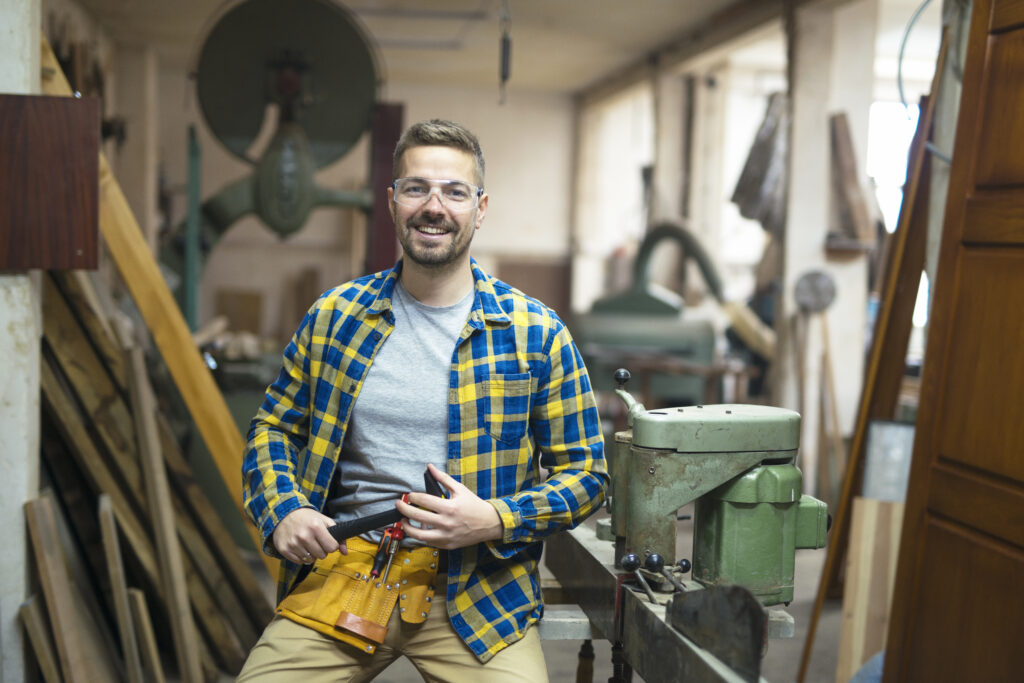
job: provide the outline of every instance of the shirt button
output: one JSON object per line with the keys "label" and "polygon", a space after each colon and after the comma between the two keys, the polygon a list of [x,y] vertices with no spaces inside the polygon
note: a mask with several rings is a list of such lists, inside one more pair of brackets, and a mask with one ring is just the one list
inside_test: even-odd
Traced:
{"label": "shirt button", "polygon": [[381,336],[381,332],[374,331],[371,336],[375,341],[380,340]]}

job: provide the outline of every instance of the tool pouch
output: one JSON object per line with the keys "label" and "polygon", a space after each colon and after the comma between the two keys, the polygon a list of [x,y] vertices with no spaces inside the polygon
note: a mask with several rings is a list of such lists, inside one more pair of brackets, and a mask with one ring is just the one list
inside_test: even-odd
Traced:
{"label": "tool pouch", "polygon": [[363,651],[372,653],[385,638],[389,619],[395,606],[399,605],[401,619],[408,623],[422,623],[428,617],[434,594],[434,580],[437,573],[437,551],[426,546],[397,551],[387,577],[368,578],[378,546],[358,538],[352,538],[347,541],[348,554],[332,553],[322,560],[318,560],[305,578],[277,607],[278,614],[333,638],[352,644]]}

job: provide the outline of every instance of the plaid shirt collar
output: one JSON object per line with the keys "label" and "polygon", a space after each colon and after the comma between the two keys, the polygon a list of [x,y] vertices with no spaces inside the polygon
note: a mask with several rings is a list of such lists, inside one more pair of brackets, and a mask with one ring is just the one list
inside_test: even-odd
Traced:
{"label": "plaid shirt collar", "polygon": [[[485,322],[497,324],[511,324],[511,318],[499,305],[494,287],[495,279],[481,268],[472,256],[470,262],[473,274],[476,293],[469,318],[469,324],[476,328],[482,328]],[[399,260],[393,268],[377,273],[375,277],[383,280],[376,296],[367,309],[367,315],[381,315],[393,309],[392,300],[395,284],[400,276],[403,266],[403,260]]]}

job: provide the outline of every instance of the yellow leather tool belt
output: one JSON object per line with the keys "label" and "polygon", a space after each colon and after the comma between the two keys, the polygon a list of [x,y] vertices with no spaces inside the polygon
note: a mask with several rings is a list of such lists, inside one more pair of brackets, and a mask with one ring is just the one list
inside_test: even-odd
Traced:
{"label": "yellow leather tool belt", "polygon": [[392,611],[398,603],[401,619],[408,623],[423,623],[428,616],[434,595],[434,580],[437,573],[438,551],[430,546],[398,550],[386,577],[368,578],[378,546],[358,538],[347,540],[348,554],[333,553],[315,563],[309,574],[277,607],[278,614],[333,638],[352,644],[371,654],[384,640]]}

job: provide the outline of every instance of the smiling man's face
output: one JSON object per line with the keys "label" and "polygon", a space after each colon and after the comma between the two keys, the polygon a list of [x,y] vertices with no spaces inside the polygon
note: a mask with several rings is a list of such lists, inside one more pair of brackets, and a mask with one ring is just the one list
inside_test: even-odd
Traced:
{"label": "smiling man's face", "polygon": [[[455,211],[443,204],[437,191],[431,192],[423,205],[412,207],[396,203],[393,188],[388,188],[389,207],[394,221],[398,238],[408,259],[424,268],[437,269],[458,266],[469,259],[468,250],[475,232],[480,226],[487,210],[488,196],[484,193],[471,209],[463,212]],[[460,181],[474,186],[479,183],[473,156],[461,150],[443,146],[419,146],[407,149],[403,154],[401,178],[421,178],[427,181]]]}

